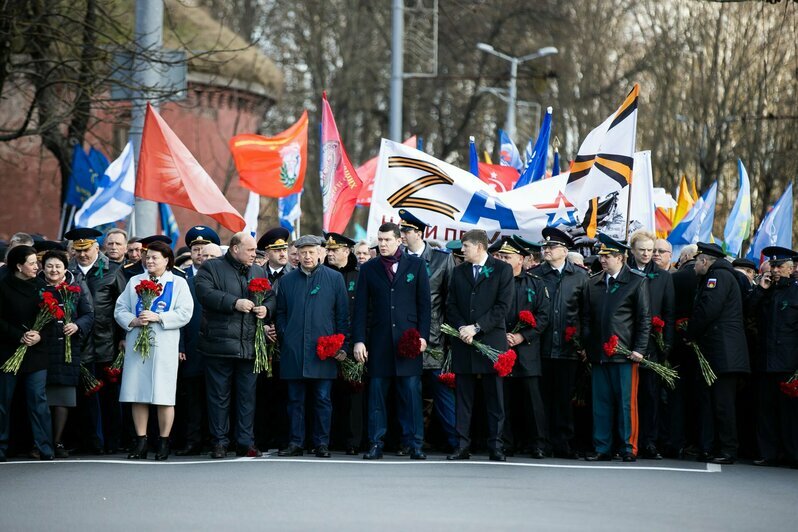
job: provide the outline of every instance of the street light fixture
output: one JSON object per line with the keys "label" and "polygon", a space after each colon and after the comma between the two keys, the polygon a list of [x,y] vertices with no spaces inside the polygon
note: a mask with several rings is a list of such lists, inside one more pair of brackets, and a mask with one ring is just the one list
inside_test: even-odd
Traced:
{"label": "street light fixture", "polygon": [[517,86],[517,75],[518,65],[528,61],[556,54],[558,53],[558,49],[552,46],[543,47],[533,53],[524,56],[516,57],[497,51],[492,45],[481,42],[476,45],[478,50],[494,55],[509,62],[511,67],[510,72],[510,78],[507,103],[508,103],[505,127],[506,132],[511,139],[515,137]]}

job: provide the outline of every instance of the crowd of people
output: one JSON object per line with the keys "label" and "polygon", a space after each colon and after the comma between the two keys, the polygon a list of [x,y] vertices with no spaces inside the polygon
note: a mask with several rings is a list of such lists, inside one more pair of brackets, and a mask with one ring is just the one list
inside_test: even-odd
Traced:
{"label": "crowd of people", "polygon": [[597,461],[678,458],[726,464],[749,458],[757,465],[798,467],[798,280],[793,265],[798,253],[779,247],[765,248],[760,266],[744,259],[730,260],[716,243],[685,246],[675,262],[669,242],[641,229],[625,242],[600,233],[590,253],[579,253],[568,233],[547,226],[539,243],[514,235],[490,243],[484,230],[472,230],[444,246],[424,239],[426,223],[401,209],[401,224],[383,223],[373,243],[356,242],[341,234],[305,235],[293,241],[283,227],[269,230],[260,239],[238,232],[224,247],[213,229],[199,225],[187,231],[184,247],[174,251],[168,236],[130,237],[122,230],[72,229],[61,242],[17,232],[8,242],[0,279],[0,458],[19,456],[49,460],[77,454],[126,454],[129,459],[168,459],[174,446],[176,455],[261,456],[261,449],[278,449],[277,455],[330,457],[334,451],[378,461],[388,452],[421,461],[430,450],[446,452],[448,460],[464,460],[479,452],[498,462],[514,456]]}

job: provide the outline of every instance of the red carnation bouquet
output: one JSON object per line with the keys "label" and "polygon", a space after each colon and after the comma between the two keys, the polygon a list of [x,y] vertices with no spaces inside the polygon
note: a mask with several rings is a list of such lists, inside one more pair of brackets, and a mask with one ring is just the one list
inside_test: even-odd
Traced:
{"label": "red carnation bouquet", "polygon": [[[255,360],[253,372],[260,373],[267,370],[267,374],[271,374],[271,355],[270,351],[274,348],[274,344],[267,344],[263,321],[264,320],[258,319],[255,333]],[[272,290],[272,286],[267,278],[254,278],[249,281],[248,290],[252,295],[255,306],[262,306],[268,291]]]}
{"label": "red carnation bouquet", "polygon": [[527,310],[522,310],[518,316],[518,320],[514,328],[511,332],[513,333],[517,333],[523,328],[527,327],[533,328],[537,327],[536,319],[534,315],[531,311]]}
{"label": "red carnation bouquet", "polygon": [[[80,296],[81,290],[78,285],[73,285],[63,282],[58,285],[54,288],[60,293],[63,302],[64,320],[64,325],[68,324],[73,322],[73,316],[76,312],[77,306],[77,302]],[[65,363],[70,364],[72,363],[71,337],[65,338]]]}
{"label": "red carnation bouquet", "polygon": [[[707,359],[705,358],[696,342],[690,341],[685,338],[684,340],[688,346],[691,346],[698,359],[699,365],[704,379],[707,385],[710,386],[718,379]],[[676,320],[676,329],[684,334],[688,330],[689,318],[683,318]]]}
{"label": "red carnation bouquet", "polygon": [[654,338],[656,344],[660,351],[660,352],[665,353],[664,335],[663,335],[665,324],[664,320],[658,316],[654,316],[651,321],[652,329],[652,334]]}
{"label": "red carnation bouquet", "polygon": [[421,339],[419,331],[415,328],[405,329],[399,340],[397,350],[400,357],[414,359],[418,357],[421,353]]}
{"label": "red carnation bouquet", "polygon": [[[640,361],[640,365],[655,372],[666,384],[672,390],[675,386],[675,379],[679,378],[678,373],[672,368],[649,360],[644,358]],[[632,356],[632,351],[621,344],[617,335],[612,335],[607,342],[603,344],[604,354],[610,358],[616,355],[622,355],[628,357]]]}
{"label": "red carnation bouquet", "polygon": [[[39,304],[40,309],[33,324],[32,331],[40,332],[43,327],[52,320],[64,320],[64,312],[51,292],[45,291],[41,295],[42,300]],[[20,368],[28,348],[26,344],[22,343],[15,351],[13,355],[0,368],[4,372],[17,374]]]}
{"label": "red carnation bouquet", "polygon": [[[161,294],[163,289],[162,285],[155,281],[148,279],[144,279],[134,288],[141,301],[143,310],[150,310],[153,303]],[[155,339],[154,332],[149,323],[142,327],[134,345],[134,350],[140,353],[142,359],[147,359],[151,354],[152,348],[155,344]]]}
{"label": "red carnation bouquet", "polygon": [[317,356],[322,360],[335,357],[341,349],[344,343],[346,337],[342,334],[335,334],[331,335],[318,337],[316,350]]}
{"label": "red carnation bouquet", "polygon": [[446,356],[443,360],[441,368],[441,372],[437,378],[439,382],[452,389],[454,389],[456,384],[456,378],[455,374],[451,370],[451,354],[448,352]]}
{"label": "red carnation bouquet", "polygon": [[[499,351],[499,350],[475,340],[470,344],[492,362],[494,368],[500,377],[505,377],[511,373],[517,358],[515,351],[510,349],[504,352]],[[441,332],[448,335],[459,339],[459,331],[450,325],[444,323],[441,327]]]}
{"label": "red carnation bouquet", "polygon": [[90,396],[99,391],[104,385],[104,383],[96,378],[85,366],[81,365],[80,368],[80,384],[85,396]]}
{"label": "red carnation bouquet", "polygon": [[798,398],[798,369],[788,380],[779,384],[781,392],[791,398]]}
{"label": "red carnation bouquet", "polygon": [[577,334],[577,327],[573,326],[566,326],[564,332],[564,339],[566,343],[572,343],[577,350],[582,350],[583,348]]}
{"label": "red carnation bouquet", "polygon": [[124,357],[125,353],[124,350],[120,350],[117,356],[111,365],[104,368],[104,371],[110,383],[117,383],[122,372],[122,368],[124,363]]}

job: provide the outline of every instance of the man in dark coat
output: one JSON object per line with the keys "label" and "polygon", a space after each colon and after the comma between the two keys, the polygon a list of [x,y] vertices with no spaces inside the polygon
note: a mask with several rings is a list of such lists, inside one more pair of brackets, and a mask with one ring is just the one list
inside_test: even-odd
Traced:
{"label": "man in dark coat", "polygon": [[[386,400],[390,383],[394,382],[398,400],[398,416],[402,432],[401,445],[410,449],[411,459],[426,459],[422,449],[424,435],[421,388],[422,360],[421,354],[426,348],[430,333],[430,303],[429,280],[424,261],[416,257],[405,255],[400,247],[400,229],[395,223],[384,223],[378,230],[379,256],[361,265],[357,286],[352,334],[356,362],[367,362],[367,371],[370,378],[368,393],[368,431],[371,447],[363,459],[380,459],[383,455],[383,440],[387,429]],[[413,357],[399,356],[398,344],[409,329],[415,329],[420,337],[421,353]]]}
{"label": "man in dark coat", "polygon": [[[103,234],[95,229],[77,228],[66,233],[64,237],[71,241],[76,256],[69,264],[69,268],[77,283],[85,282],[90,290],[94,311],[94,321],[91,335],[86,339],[82,348],[82,364],[101,379],[104,374],[104,369],[112,363],[117,353],[114,340],[115,323],[113,319],[114,306],[116,299],[113,294],[112,286],[118,266],[100,252],[97,238]],[[87,452],[99,454],[106,452],[115,453],[120,448],[121,428],[121,413],[118,401],[118,387],[114,385],[104,386],[100,392],[89,397],[79,394],[77,406],[83,440],[83,446]]]}
{"label": "man in dark coat", "polygon": [[798,468],[798,401],[781,392],[780,385],[792,377],[798,369],[798,282],[791,277],[794,270],[794,261],[798,253],[782,247],[767,247],[761,252],[771,263],[771,272],[763,276],[752,294],[750,303],[752,312],[758,319],[759,349],[754,359],[757,391],[757,439],[760,456],[753,464],[763,466],[778,465],[781,453],[793,468]]}
{"label": "man in dark coat", "polygon": [[[339,443],[344,446],[347,455],[358,455],[363,436],[363,425],[364,397],[362,386],[354,386],[343,379],[337,379],[333,384],[332,394],[333,406],[332,438],[335,443]],[[354,313],[354,305],[359,269],[357,259],[352,251],[355,246],[355,241],[337,233],[324,233],[326,254],[324,265],[342,275],[348,296],[348,316],[350,324]]]}
{"label": "man in dark coat", "polygon": [[[643,359],[648,348],[651,325],[651,318],[646,276],[641,272],[631,269],[625,264],[628,247],[600,232],[601,247],[598,253],[603,272],[592,277],[589,281],[586,302],[586,318],[583,329],[584,340],[592,365],[593,407],[593,434],[595,453],[585,457],[590,461],[609,461],[612,457],[614,428],[621,439],[621,454],[624,462],[635,462],[638,448],[638,427],[637,394],[639,374],[639,361]],[[604,345],[613,338],[617,338],[618,344],[631,352],[628,356],[606,352]]]}
{"label": "man in dark coat", "polygon": [[[730,262],[726,260],[724,252],[718,245],[699,242],[695,270],[700,277],[692,315],[689,321],[688,338],[697,342],[717,377],[713,385],[708,387],[703,381],[699,383],[700,419],[700,460],[723,464],[733,464],[736,458],[738,447],[738,440],[736,420],[736,395],[739,376],[750,372],[749,359],[743,320],[743,305],[740,287]],[[719,453],[713,456],[716,432],[719,443]]]}
{"label": "man in dark coat", "polygon": [[[430,336],[430,349],[443,350],[444,340],[440,327],[444,320],[446,296],[454,264],[451,254],[445,251],[433,248],[423,240],[427,225],[411,213],[401,208],[399,212],[401,232],[406,254],[416,256],[424,260],[430,280],[431,317]],[[429,350],[424,353],[422,390],[425,397],[431,397],[433,410],[451,449],[457,448],[458,442],[455,426],[455,402],[453,390],[438,380],[441,370],[442,360],[429,355]]]}
{"label": "man in dark coat", "polygon": [[542,335],[542,369],[541,390],[546,411],[548,442],[546,451],[552,451],[556,458],[577,458],[571,444],[574,438],[574,418],[572,401],[580,359],[574,340],[566,341],[566,329],[572,327],[578,332],[582,330],[585,293],[589,277],[585,270],[576,266],[566,259],[569,249],[574,249],[574,242],[567,233],[552,227],[545,227],[542,233],[544,240],[541,244],[544,263],[530,271],[541,278],[547,287],[551,301],[549,325]]}
{"label": "man in dark coat", "polygon": [[253,371],[255,330],[264,318],[273,314],[276,307],[273,291],[268,291],[262,305],[256,306],[248,289],[251,279],[267,277],[263,269],[254,264],[256,245],[254,238],[245,233],[236,233],[231,238],[228,251],[223,257],[205,261],[194,279],[197,297],[203,308],[203,319],[197,348],[205,359],[206,388],[208,400],[209,429],[214,445],[211,458],[224,458],[227,452],[231,393],[235,382],[235,391],[237,452],[239,456],[261,456],[254,444],[254,427],[256,375]]}
{"label": "man in dark coat", "polygon": [[[314,416],[313,443],[316,456],[322,458],[330,458],[329,444],[332,412],[331,390],[333,382],[337,375],[337,363],[330,358],[322,359],[316,354],[319,338],[335,335],[347,335],[349,327],[349,307],[343,277],[338,273],[320,264],[322,239],[312,235],[303,235],[295,243],[300,255],[300,268],[288,273],[282,278],[277,298],[276,327],[281,346],[280,378],[287,382],[288,396],[289,444],[285,449],[279,451],[278,456],[302,456],[305,439],[305,403],[307,390],[312,388]],[[333,358],[340,360],[346,359],[346,341]]]}
{"label": "man in dark coat", "polygon": [[465,262],[454,269],[451,280],[447,300],[447,323],[459,331],[460,337],[452,342],[452,370],[456,375],[456,428],[459,440],[458,449],[446,459],[461,460],[470,458],[471,426],[475,388],[479,376],[482,383],[488,416],[488,444],[490,460],[506,461],[502,443],[502,432],[505,417],[502,380],[497,374],[490,360],[470,344],[475,340],[504,352],[508,349],[506,330],[507,313],[513,297],[513,275],[511,266],[488,255],[488,245],[487,234],[482,230],[472,230],[465,233],[461,239]]}
{"label": "man in dark coat", "polygon": [[190,249],[192,263],[189,267],[185,269],[185,275],[187,280],[195,276],[202,264],[202,250],[208,244],[220,245],[220,240],[218,235],[212,228],[205,226],[194,226],[187,231],[185,237],[186,246]]}
{"label": "man in dark coat", "polygon": [[[503,436],[506,449],[521,448],[525,436],[531,457],[542,460],[547,439],[545,410],[540,390],[541,364],[540,346],[542,333],[548,326],[551,303],[546,286],[538,276],[523,270],[529,251],[513,238],[506,238],[498,252],[498,259],[512,266],[514,278],[513,294],[506,319],[507,341],[518,357],[510,378],[504,379],[504,395],[505,421]],[[520,321],[521,311],[531,312],[534,319],[534,325]]]}
{"label": "man in dark coat", "polygon": [[[649,359],[661,363],[667,360],[673,341],[675,329],[673,281],[669,273],[655,264],[652,259],[657,236],[647,230],[638,230],[631,235],[630,240],[631,255],[628,266],[645,274],[649,293],[649,300],[652,322],[652,330],[646,354]],[[662,391],[661,379],[654,371],[641,368],[638,392],[639,422],[639,445],[641,458],[658,459],[662,458],[656,447],[658,436],[660,399]],[[654,336],[656,333],[654,323],[655,318],[662,321],[663,350],[659,348]]]}

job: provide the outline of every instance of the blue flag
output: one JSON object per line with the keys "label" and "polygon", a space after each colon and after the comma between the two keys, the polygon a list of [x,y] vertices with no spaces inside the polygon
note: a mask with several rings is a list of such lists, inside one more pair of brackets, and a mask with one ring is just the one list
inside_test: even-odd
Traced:
{"label": "blue flag", "polygon": [[128,142],[126,146],[118,158],[105,169],[103,177],[95,180],[99,185],[95,187],[95,191],[82,205],[76,212],[74,217],[75,225],[79,227],[96,227],[119,221],[130,215],[134,205],[135,181],[135,169],[133,147],[132,142]]}
{"label": "blue flag", "polygon": [[92,178],[91,164],[87,155],[83,150],[81,144],[75,144],[73,148],[73,158],[71,172],[68,182],[68,186],[65,201],[69,205],[77,207],[81,207],[86,200],[93,195],[95,188]]}
{"label": "blue flag", "polygon": [[107,180],[104,179],[106,170],[109,166],[109,161],[103,153],[91,146],[88,155],[90,170],[95,189],[99,186],[106,186]]}
{"label": "blue flag", "polygon": [[469,171],[475,176],[479,177],[479,169],[478,165],[479,161],[475,143],[475,139],[472,135],[469,138]]}
{"label": "blue flag", "polygon": [[511,138],[506,133],[504,130],[499,129],[500,157],[500,166],[512,166],[520,173],[522,172],[524,165],[517,147]]}
{"label": "blue flag", "polygon": [[299,192],[288,196],[279,198],[278,199],[278,213],[280,221],[280,225],[289,231],[294,233],[294,222],[301,216],[301,192]]}
{"label": "blue flag", "polygon": [[552,177],[558,175],[559,175],[560,171],[559,152],[555,149],[553,158],[552,173]]}
{"label": "blue flag", "polygon": [[791,182],[781,197],[765,216],[760,224],[746,258],[760,264],[762,249],[769,246],[779,246],[792,249],[793,198]]}
{"label": "blue flag", "polygon": [[717,192],[717,183],[715,182],[699,199],[681,221],[673,230],[668,237],[668,241],[675,246],[682,246],[688,244],[693,244],[699,242],[711,242],[712,234],[712,230]]}
{"label": "blue flag", "polygon": [[524,170],[529,165],[533,157],[534,149],[534,144],[531,137],[526,146],[524,156]]}
{"label": "blue flag", "polygon": [[549,107],[544,117],[531,157],[519,179],[515,184],[514,189],[542,179],[545,175],[547,160],[549,143],[551,134],[552,116],[552,108]]}
{"label": "blue flag", "polygon": [[739,189],[735,203],[726,223],[723,237],[725,241],[725,246],[724,251],[730,255],[736,257],[741,253],[743,241],[747,240],[750,235],[752,215],[751,210],[750,185],[749,177],[742,161],[738,159]]}
{"label": "blue flag", "polygon": [[180,235],[179,228],[170,205],[163,203],[159,203],[159,210],[162,232],[172,240],[172,247],[174,248],[178,247]]}

